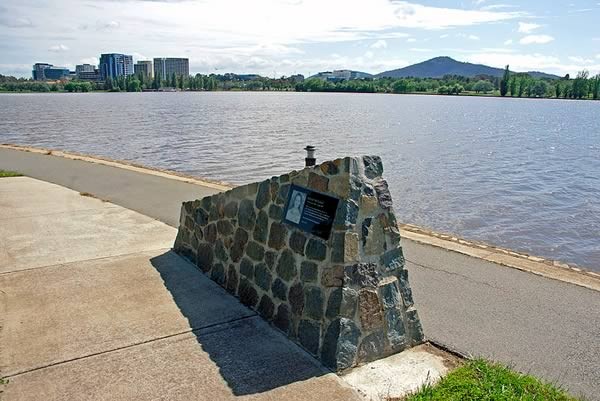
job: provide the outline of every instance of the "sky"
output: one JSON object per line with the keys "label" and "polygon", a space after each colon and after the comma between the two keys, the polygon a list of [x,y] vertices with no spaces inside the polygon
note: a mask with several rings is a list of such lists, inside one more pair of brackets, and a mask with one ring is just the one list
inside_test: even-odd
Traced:
{"label": "sky", "polygon": [[333,69],[350,69],[373,73],[402,67],[438,56],[449,56],[459,60],[501,67],[509,64],[512,71],[542,71],[559,75],[572,74],[586,68],[592,75],[600,73],[600,0],[542,1],[507,0],[421,1],[372,0],[19,0],[1,0],[0,5],[0,74],[30,77],[33,63],[44,62],[73,69],[76,64],[86,63],[97,64],[100,53],[123,53],[133,55],[134,61],[159,57],[189,57],[191,73],[256,73],[271,77],[300,73],[306,75]]}

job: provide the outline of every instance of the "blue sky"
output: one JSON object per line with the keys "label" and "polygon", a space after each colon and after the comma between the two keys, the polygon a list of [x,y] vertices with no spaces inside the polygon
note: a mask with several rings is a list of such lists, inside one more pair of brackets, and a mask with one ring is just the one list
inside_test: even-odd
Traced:
{"label": "blue sky", "polygon": [[132,54],[136,60],[160,57],[189,57],[191,73],[232,72],[280,76],[295,73],[307,74],[330,69],[349,68],[374,73],[401,67],[441,55],[497,67],[510,64],[512,70],[521,71],[538,70],[562,75],[586,69],[593,74],[600,73],[600,0],[544,1],[486,0],[442,1],[351,0],[156,0],[3,0],[0,4],[0,73],[28,77],[34,62],[47,62],[72,68],[79,63],[96,63],[100,53],[117,52]]}

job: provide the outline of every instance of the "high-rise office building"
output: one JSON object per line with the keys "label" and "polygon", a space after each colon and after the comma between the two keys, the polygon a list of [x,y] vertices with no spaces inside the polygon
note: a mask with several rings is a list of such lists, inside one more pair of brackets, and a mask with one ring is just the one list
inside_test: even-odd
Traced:
{"label": "high-rise office building", "polygon": [[58,80],[63,79],[69,77],[70,73],[68,68],[64,67],[56,67],[50,64],[44,63],[37,63],[33,65],[32,76],[34,80],[44,81],[47,80]]}
{"label": "high-rise office building", "polygon": [[154,58],[154,75],[160,77],[164,80],[171,78],[173,74],[180,76],[189,76],[189,59],[185,58]]}
{"label": "high-rise office building", "polygon": [[111,53],[112,54],[101,54],[99,66],[99,70],[102,78],[104,81],[108,78],[114,79],[120,76],[132,75],[134,74],[133,59],[131,55]]}
{"label": "high-rise office building", "polygon": [[78,78],[81,73],[85,73],[94,72],[95,68],[95,66],[90,64],[83,64],[79,65],[76,65],[75,72]]}
{"label": "high-rise office building", "polygon": [[134,66],[134,72],[136,76],[144,75],[144,78],[151,79],[153,76],[153,66],[152,61],[148,60],[149,61],[138,61]]}

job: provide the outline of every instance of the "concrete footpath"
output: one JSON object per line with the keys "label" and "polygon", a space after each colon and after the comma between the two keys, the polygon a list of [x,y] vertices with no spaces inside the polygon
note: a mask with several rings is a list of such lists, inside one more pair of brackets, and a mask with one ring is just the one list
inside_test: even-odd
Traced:
{"label": "concrete footpath", "polygon": [[336,375],[324,369],[311,357],[200,272],[197,268],[171,251],[176,232],[174,228],[147,216],[56,185],[26,177],[0,178],[0,377],[8,377],[9,383],[0,387],[0,399],[9,401],[52,400],[223,400],[240,398],[262,400],[360,400],[358,394]]}
{"label": "concrete footpath", "polygon": [[[567,282],[551,279],[445,249],[404,238],[403,243],[415,299],[426,335],[429,339],[465,354],[486,357],[506,363],[523,372],[530,373],[561,385],[575,395],[582,395],[591,401],[600,398],[600,292]],[[149,172],[36,153],[0,148],[0,169],[16,170],[30,176],[89,193],[157,219],[173,227],[177,225],[181,202],[223,190],[211,183],[187,182],[183,179],[153,172]]]}

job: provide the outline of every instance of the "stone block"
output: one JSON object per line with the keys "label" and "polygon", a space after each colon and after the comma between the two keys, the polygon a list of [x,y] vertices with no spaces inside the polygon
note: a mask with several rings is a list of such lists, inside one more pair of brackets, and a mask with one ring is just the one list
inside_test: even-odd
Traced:
{"label": "stone block", "polygon": [[357,233],[351,232],[346,232],[344,240],[344,263],[351,263],[359,261],[359,237]]}
{"label": "stone block", "polygon": [[215,255],[217,259],[223,262],[225,262],[229,260],[228,252],[224,245],[222,240],[218,239],[215,243],[215,248],[214,246],[215,251]]}
{"label": "stone block", "polygon": [[197,208],[195,211],[194,218],[196,224],[202,226],[206,225],[208,222],[208,217],[209,217],[207,212],[201,208]]}
{"label": "stone block", "polygon": [[225,206],[224,212],[226,217],[230,219],[236,218],[238,211],[238,204],[235,200],[231,200],[233,201],[228,202]]}
{"label": "stone block", "polygon": [[381,257],[381,263],[385,270],[389,272],[404,269],[405,259],[403,255],[402,248],[398,247],[390,250],[384,253]]}
{"label": "stone block", "polygon": [[342,289],[342,298],[339,313],[340,316],[350,319],[354,319],[357,310],[358,304],[358,291],[347,287]]}
{"label": "stone block", "polygon": [[273,282],[272,286],[271,287],[271,291],[274,297],[279,299],[283,301],[287,301],[287,296],[288,288],[284,281],[283,282],[280,278],[276,278]]}
{"label": "stone block", "polygon": [[387,210],[391,210],[393,206],[391,195],[389,191],[388,185],[386,180],[381,180],[377,181],[374,185],[380,207]]}
{"label": "stone block", "polygon": [[332,161],[327,161],[323,163],[319,166],[319,167],[322,173],[326,175],[335,175],[339,173],[339,167]]}
{"label": "stone block", "polygon": [[230,221],[226,220],[221,220],[217,221],[217,228],[218,234],[222,235],[223,236],[228,236],[232,234],[234,229],[234,228]]}
{"label": "stone block", "polygon": [[322,269],[321,278],[321,284],[325,287],[340,287],[343,285],[344,273],[344,266],[338,265],[332,266],[327,266]]}
{"label": "stone block", "polygon": [[247,258],[245,257],[241,260],[240,265],[240,273],[241,275],[246,277],[251,280],[254,278],[254,264]]}
{"label": "stone block", "polygon": [[384,355],[385,347],[385,338],[383,330],[379,330],[364,337],[360,343],[358,351],[358,357],[361,362],[368,362],[379,358]]}
{"label": "stone block", "polygon": [[238,275],[234,265],[229,265],[227,275],[226,290],[235,295],[237,293],[238,283]]}
{"label": "stone block", "polygon": [[199,245],[197,251],[196,262],[198,267],[204,272],[208,272],[212,267],[213,262],[214,258],[213,246],[207,243],[203,243]]}
{"label": "stone block", "polygon": [[265,252],[265,250],[263,246],[254,241],[251,241],[247,244],[246,249],[246,255],[255,261],[259,262],[263,260]]}
{"label": "stone block", "polygon": [[269,232],[268,245],[270,248],[278,250],[283,248],[286,244],[288,230],[283,223],[273,222],[272,221]]}
{"label": "stone block", "polygon": [[261,298],[260,302],[257,309],[258,313],[264,318],[270,321],[273,317],[274,311],[275,306],[272,301],[267,295],[263,295]]}
{"label": "stone block", "polygon": [[233,242],[230,251],[230,257],[233,262],[238,262],[244,253],[245,247],[248,241],[248,234],[243,228],[238,228],[235,233]]}
{"label": "stone block", "polygon": [[276,270],[279,277],[288,282],[292,280],[297,275],[297,271],[296,260],[293,253],[288,249],[284,249],[281,254],[278,261]]}
{"label": "stone block", "polygon": [[304,316],[314,320],[319,320],[323,317],[324,299],[323,293],[320,287],[314,286],[306,286],[304,289],[305,298],[304,305]]}
{"label": "stone block", "polygon": [[270,289],[272,280],[272,275],[265,263],[258,263],[254,268],[254,280],[257,285],[264,290],[267,291]]}
{"label": "stone block", "polygon": [[204,240],[212,244],[215,242],[218,234],[216,225],[215,223],[211,223],[205,227],[204,234]]}
{"label": "stone block", "polygon": [[280,221],[283,220],[283,208],[280,206],[274,204],[270,204],[269,209],[268,216],[272,219],[276,221]]}
{"label": "stone block", "polygon": [[289,242],[289,246],[292,250],[298,254],[303,256],[304,254],[304,249],[307,239],[306,235],[298,231],[293,231],[291,235],[290,236]]}
{"label": "stone block", "polygon": [[318,279],[318,266],[316,263],[308,261],[304,261],[301,263],[300,274],[302,282],[316,282]]}
{"label": "stone block", "polygon": [[361,327],[366,331],[371,331],[379,329],[383,327],[383,312],[379,300],[377,292],[374,290],[364,288],[359,291],[359,308]]}
{"label": "stone block", "polygon": [[301,315],[303,311],[304,307],[304,296],[303,287],[301,283],[296,283],[290,288],[288,296],[289,301],[291,308],[292,313],[296,315]]}
{"label": "stone block", "polygon": [[340,309],[342,301],[342,288],[336,288],[330,292],[327,303],[325,315],[327,319],[334,319],[340,315]]}
{"label": "stone block", "polygon": [[306,257],[312,260],[322,261],[326,259],[327,247],[324,241],[315,238],[311,238],[308,242],[305,252],[306,252]]}
{"label": "stone block", "polygon": [[258,301],[258,294],[252,285],[250,281],[245,278],[241,278],[239,282],[238,291],[239,297],[241,302],[245,305],[249,307],[254,308]]}
{"label": "stone block", "polygon": [[374,179],[381,176],[383,173],[383,166],[381,158],[378,156],[363,156],[363,161],[365,174],[368,179]]}
{"label": "stone block", "polygon": [[270,181],[267,180],[262,182],[258,185],[258,189],[256,197],[255,204],[257,209],[262,209],[270,203],[271,197],[271,188]]}
{"label": "stone block", "polygon": [[264,260],[270,270],[274,269],[278,254],[274,251],[269,250],[265,252]]}
{"label": "stone block", "polygon": [[328,190],[329,179],[328,178],[312,172],[310,172],[308,178],[308,187],[316,191],[321,192],[327,192]]}
{"label": "stone block", "polygon": [[252,230],[254,227],[256,218],[256,214],[254,209],[254,205],[252,201],[245,199],[240,202],[237,216],[238,224],[241,228],[248,230]]}
{"label": "stone block", "polygon": [[273,322],[276,327],[280,330],[286,334],[289,334],[290,330],[291,323],[290,318],[290,310],[286,304],[280,304],[277,309],[277,312],[274,318]]}
{"label": "stone block", "polygon": [[220,263],[217,263],[213,265],[210,276],[213,281],[222,286],[224,286],[226,281],[225,274],[224,266]]}
{"label": "stone block", "polygon": [[371,287],[376,288],[379,282],[380,273],[379,273],[377,264],[373,263],[360,263],[344,267],[344,282],[349,285],[360,288]]}
{"label": "stone block", "polygon": [[318,352],[320,343],[320,324],[318,323],[307,320],[300,320],[298,327],[298,339],[301,345],[310,353],[317,356]]}

